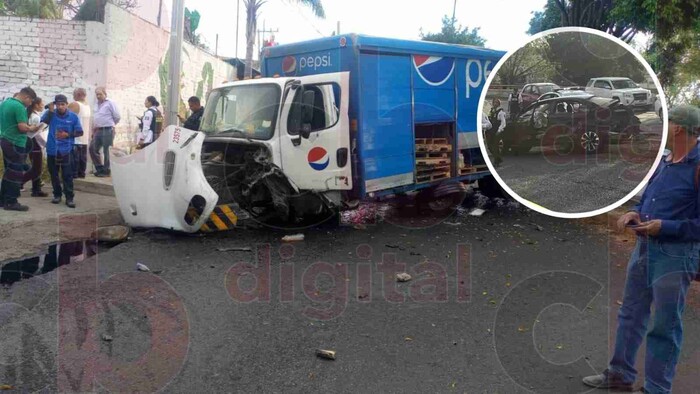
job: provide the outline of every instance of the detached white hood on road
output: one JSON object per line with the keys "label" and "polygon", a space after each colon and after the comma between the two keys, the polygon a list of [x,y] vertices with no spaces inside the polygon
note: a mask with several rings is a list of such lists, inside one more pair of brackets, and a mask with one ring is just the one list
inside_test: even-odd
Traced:
{"label": "detached white hood on road", "polygon": [[[130,155],[114,149],[110,153],[113,184],[122,215],[128,225],[139,228],[157,227],[186,232],[197,232],[208,219],[218,201],[218,196],[208,183],[203,173],[201,162],[201,153],[205,134],[174,126],[168,126],[153,144]],[[190,225],[185,218],[190,203],[195,196],[200,196],[203,208],[200,217]]]}

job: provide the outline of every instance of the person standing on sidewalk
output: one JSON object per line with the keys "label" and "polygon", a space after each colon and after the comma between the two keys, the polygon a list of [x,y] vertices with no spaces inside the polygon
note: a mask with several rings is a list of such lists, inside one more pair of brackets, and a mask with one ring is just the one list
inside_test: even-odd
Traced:
{"label": "person standing on sidewalk", "polygon": [[[42,184],[41,177],[43,169],[43,149],[47,143],[41,133],[38,133],[28,140],[27,150],[29,154],[31,169],[25,173],[24,179],[24,183],[32,181],[32,186],[31,197],[48,197],[47,193],[42,191]],[[28,124],[35,127],[41,123],[41,117],[40,115],[43,110],[43,102],[41,98],[37,97],[30,106],[27,111],[28,115]]]}
{"label": "person standing on sidewalk", "polygon": [[67,97],[59,94],[55,98],[54,103],[49,105],[49,111],[45,113],[42,122],[49,124],[49,133],[47,141],[47,162],[53,188],[53,204],[59,204],[63,194],[66,198],[66,205],[70,208],[75,208],[73,184],[72,153],[75,139],[84,133],[78,116],[69,110]]}
{"label": "person standing on sidewalk", "polygon": [[[98,103],[93,119],[94,125],[94,132],[92,140],[90,144],[90,154],[92,161],[95,166],[95,176],[100,177],[108,177],[111,175],[109,154],[109,148],[113,145],[115,126],[121,121],[121,116],[115,103],[108,99],[106,90],[103,86],[96,89],[96,95]],[[100,150],[102,150],[104,159],[100,159]]]}
{"label": "person standing on sidewalk", "polygon": [[[682,317],[690,283],[697,274],[700,254],[700,148],[697,143],[700,132],[700,109],[690,106],[677,106],[669,112],[668,148],[672,152],[665,156],[649,182],[639,204],[619,219],[616,225],[621,232],[629,225],[638,234],[637,243],[628,265],[623,302],[618,314],[618,324],[614,352],[607,369],[601,374],[584,378],[583,383],[594,388],[631,390],[638,374],[634,366],[638,349],[646,337],[645,380],[641,393],[670,393],[683,339]],[[652,305],[654,312],[652,330],[647,331]]]}
{"label": "person standing on sidewalk", "polygon": [[5,210],[12,211],[29,211],[28,207],[19,203],[20,187],[24,180],[24,174],[26,170],[26,157],[27,133],[32,133],[38,131],[40,126],[30,126],[28,122],[27,109],[37,97],[33,89],[26,87],[13,97],[3,101],[0,107],[0,144],[3,154],[4,172],[0,189],[0,199]]}
{"label": "person standing on sidewalk", "polygon": [[139,132],[137,134],[137,149],[142,149],[149,145],[153,142],[155,137],[157,124],[156,123],[158,112],[158,107],[160,104],[154,96],[148,96],[146,99],[144,104],[147,109],[141,119],[140,128]]}
{"label": "person standing on sidewalk", "polygon": [[92,111],[86,100],[87,96],[86,90],[82,88],[76,88],[73,93],[73,97],[74,101],[67,108],[79,117],[84,133],[82,136],[75,138],[75,144],[73,148],[73,164],[74,178],[86,178],[88,147],[90,143],[90,134],[92,119]]}

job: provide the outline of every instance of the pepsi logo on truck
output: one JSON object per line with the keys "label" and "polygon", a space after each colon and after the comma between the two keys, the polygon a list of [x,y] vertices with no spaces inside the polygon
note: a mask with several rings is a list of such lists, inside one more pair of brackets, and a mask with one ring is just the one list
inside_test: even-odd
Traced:
{"label": "pepsi logo on truck", "polygon": [[286,76],[295,76],[299,73],[303,74],[305,69],[312,69],[313,71],[317,71],[323,68],[332,67],[331,53],[313,56],[312,55],[306,56],[300,56],[299,58],[292,56],[287,56],[283,59],[282,64],[283,71]]}
{"label": "pepsi logo on truck", "polygon": [[415,69],[424,82],[432,86],[439,86],[444,84],[453,74],[455,66],[455,62],[454,58],[420,55],[413,55],[413,61]]}

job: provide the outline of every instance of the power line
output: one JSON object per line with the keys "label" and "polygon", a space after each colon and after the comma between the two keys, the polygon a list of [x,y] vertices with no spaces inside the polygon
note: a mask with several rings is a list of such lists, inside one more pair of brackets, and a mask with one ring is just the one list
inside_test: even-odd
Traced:
{"label": "power line", "polygon": [[295,7],[287,2],[283,2],[287,7],[291,7],[296,12],[313,27],[314,30],[322,37],[326,37],[327,35],[321,32],[314,23],[305,16],[301,11],[299,7]]}

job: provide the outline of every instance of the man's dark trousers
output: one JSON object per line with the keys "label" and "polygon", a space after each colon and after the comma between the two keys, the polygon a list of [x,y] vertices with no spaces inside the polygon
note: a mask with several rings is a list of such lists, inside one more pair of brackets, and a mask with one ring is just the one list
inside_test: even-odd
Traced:
{"label": "man's dark trousers", "polygon": [[30,170],[25,173],[23,181],[23,184],[30,181],[32,182],[32,193],[41,192],[41,178],[43,166],[43,152],[41,147],[35,138],[33,138],[28,140],[26,150],[28,153],[31,166]]}
{"label": "man's dark trousers", "polygon": [[53,189],[53,197],[61,197],[64,193],[67,200],[72,200],[74,197],[72,160],[71,153],[64,153],[66,154],[57,153],[57,156],[47,156],[47,163],[51,178]]}
{"label": "man's dark trousers", "polygon": [[88,145],[75,144],[73,148],[73,171],[74,169],[73,178],[84,178],[86,174],[87,166],[87,159]]}
{"label": "man's dark trousers", "polygon": [[[97,173],[110,174],[110,168],[109,149],[112,145],[114,136],[114,128],[110,127],[106,128],[97,128],[95,134],[91,141],[90,148],[90,154]],[[100,156],[100,150],[103,150],[104,160],[104,164]]]}
{"label": "man's dark trousers", "polygon": [[26,160],[26,148],[22,148],[15,145],[11,142],[4,139],[0,139],[0,144],[3,155],[4,168],[4,172],[2,180],[1,189],[2,203],[7,205],[17,203],[17,200],[20,195],[20,188],[24,180],[24,175],[27,169]]}

